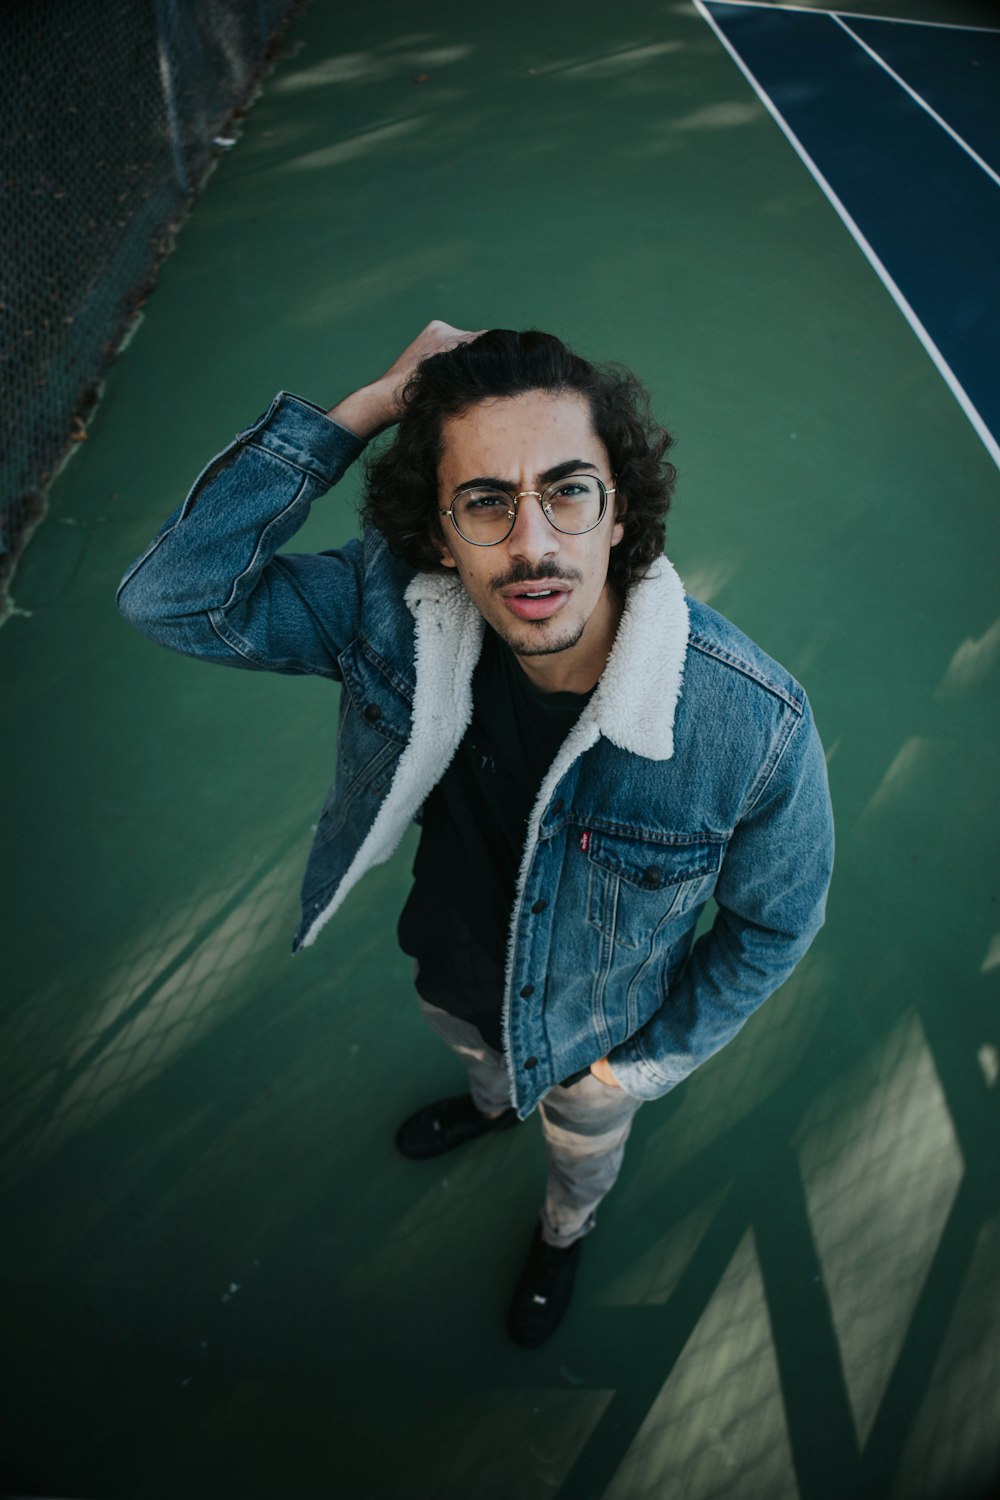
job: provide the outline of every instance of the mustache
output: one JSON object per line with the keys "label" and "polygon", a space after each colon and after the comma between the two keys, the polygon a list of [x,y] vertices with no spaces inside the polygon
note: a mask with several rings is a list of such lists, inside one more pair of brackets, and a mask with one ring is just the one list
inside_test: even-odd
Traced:
{"label": "mustache", "polygon": [[506,572],[491,579],[490,587],[495,591],[513,585],[552,580],[560,580],[569,583],[576,583],[582,581],[582,574],[579,570],[563,568],[556,566],[532,566],[523,562],[514,564]]}

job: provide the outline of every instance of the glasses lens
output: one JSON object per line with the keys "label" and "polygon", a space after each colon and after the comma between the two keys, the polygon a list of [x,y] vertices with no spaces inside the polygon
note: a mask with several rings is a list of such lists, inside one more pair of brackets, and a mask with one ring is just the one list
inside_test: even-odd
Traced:
{"label": "glasses lens", "polygon": [[551,523],[559,530],[566,533],[577,534],[588,531],[596,526],[602,517],[606,500],[606,493],[597,477],[586,475],[574,475],[548,486],[542,497],[542,504]]}
{"label": "glasses lens", "polygon": [[453,501],[452,512],[458,531],[466,540],[478,544],[489,544],[502,540],[510,529],[511,497],[502,491],[487,489],[470,489],[460,493]]}
{"label": "glasses lens", "polygon": [[[584,533],[596,527],[604,515],[608,495],[600,481],[591,475],[573,475],[548,486],[541,494],[541,505],[550,523],[559,531],[570,534]],[[463,538],[477,545],[490,545],[504,540],[512,528],[511,514],[514,508],[513,497],[501,489],[471,488],[458,493],[453,502],[451,512],[457,529]]]}

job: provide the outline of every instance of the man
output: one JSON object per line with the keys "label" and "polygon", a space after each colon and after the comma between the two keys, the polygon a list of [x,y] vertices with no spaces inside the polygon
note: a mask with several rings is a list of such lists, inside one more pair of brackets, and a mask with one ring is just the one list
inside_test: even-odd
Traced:
{"label": "man", "polygon": [[[363,872],[391,855],[414,816],[423,823],[411,893],[398,925],[428,1023],[467,1064],[468,1093],[431,1104],[401,1125],[396,1144],[407,1157],[426,1158],[515,1125],[538,1107],[550,1159],[545,1204],[508,1314],[511,1337],[530,1348],[552,1334],[568,1306],[581,1244],[618,1173],[635,1110],[672,1089],[729,1040],[798,962],[821,924],[834,843],[823,754],[802,688],[730,623],[686,594],[662,552],[673,470],[663,457],[671,439],[650,417],[644,391],[627,371],[597,369],[545,333],[468,333],[433,322],[381,378],[324,411],[284,392],[203,471],[186,501],[124,578],[119,601],[126,618],[158,642],[222,664],[322,675],[343,684],[336,779],[321,816],[306,872],[296,949],[310,945]],[[369,466],[363,539],[315,556],[278,551],[372,436],[398,422],[394,440]],[[718,904],[711,931],[692,943],[698,916],[711,894]]]}

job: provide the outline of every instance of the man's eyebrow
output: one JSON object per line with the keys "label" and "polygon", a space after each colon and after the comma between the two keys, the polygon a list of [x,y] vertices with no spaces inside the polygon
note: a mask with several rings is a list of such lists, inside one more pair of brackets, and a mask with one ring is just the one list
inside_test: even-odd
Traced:
{"label": "man's eyebrow", "polygon": [[538,476],[539,483],[548,484],[559,480],[570,474],[586,470],[596,471],[598,466],[586,460],[575,458],[555,465]]}
{"label": "man's eyebrow", "polygon": [[[578,457],[560,462],[537,475],[537,482],[546,485],[557,481],[571,474],[588,470],[597,471],[598,465]],[[455,489],[454,493],[470,488],[501,489],[515,494],[517,487],[512,480],[494,476],[478,476],[464,481]]]}

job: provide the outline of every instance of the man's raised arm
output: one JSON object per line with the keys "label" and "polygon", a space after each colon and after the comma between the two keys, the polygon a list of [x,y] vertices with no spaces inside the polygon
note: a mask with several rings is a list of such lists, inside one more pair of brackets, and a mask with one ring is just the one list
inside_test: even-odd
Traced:
{"label": "man's raised arm", "polygon": [[181,507],[170,516],[147,550],[129,567],[117,591],[120,611],[134,627],[158,643],[190,655],[232,666],[337,677],[336,657],[354,633],[359,615],[363,560],[361,543],[354,540],[332,553],[276,555],[306,520],[313,502],[337,482],[371,436],[400,419],[404,386],[420,361],[477,335],[432,321],[377,380],[346,397],[328,410],[282,390],[259,419],[241,432],[201,472]]}

